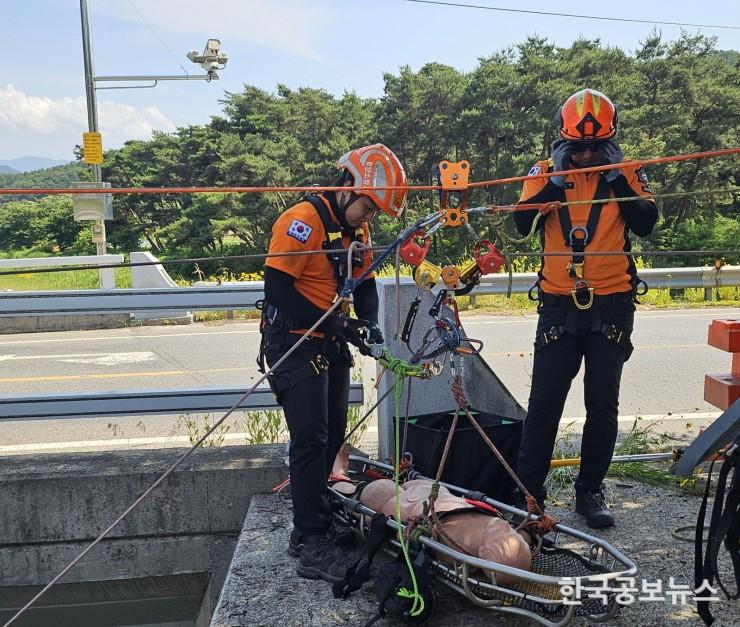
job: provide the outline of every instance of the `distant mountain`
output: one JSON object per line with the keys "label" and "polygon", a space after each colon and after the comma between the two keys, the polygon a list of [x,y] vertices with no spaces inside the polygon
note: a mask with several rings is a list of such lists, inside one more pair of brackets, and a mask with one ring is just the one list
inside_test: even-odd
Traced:
{"label": "distant mountain", "polygon": [[[0,160],[0,172],[10,173],[14,172],[28,172],[63,165],[70,163],[71,160],[62,160],[30,156],[26,156],[20,158]],[[10,170],[4,169],[3,166],[8,166]]]}
{"label": "distant mountain", "polygon": [[[21,172],[3,173],[0,165],[0,188],[22,188],[26,189],[53,188],[62,188],[69,187],[72,182],[89,180],[89,173],[86,167],[73,161],[64,165],[35,170],[30,172]],[[9,202],[34,199],[38,196],[30,195],[1,195],[0,200],[0,206]]]}
{"label": "distant mountain", "polygon": [[19,172],[18,171],[6,165],[0,165],[0,173],[10,174],[15,173]]}

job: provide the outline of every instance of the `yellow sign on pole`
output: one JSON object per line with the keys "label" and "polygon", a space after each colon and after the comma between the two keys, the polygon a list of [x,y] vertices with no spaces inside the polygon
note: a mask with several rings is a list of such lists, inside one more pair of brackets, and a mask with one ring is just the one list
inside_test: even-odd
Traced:
{"label": "yellow sign on pole", "polygon": [[100,132],[83,132],[83,159],[85,163],[93,165],[99,165],[103,163],[102,137]]}

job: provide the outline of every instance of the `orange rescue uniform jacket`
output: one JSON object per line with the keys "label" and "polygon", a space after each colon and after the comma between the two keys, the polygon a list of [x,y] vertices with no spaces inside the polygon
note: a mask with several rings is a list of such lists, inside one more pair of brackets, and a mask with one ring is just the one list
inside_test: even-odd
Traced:
{"label": "orange rescue uniform jacket", "polygon": [[[594,290],[594,294],[601,295],[631,291],[631,258],[626,255],[608,256],[585,256],[584,278]],[[595,237],[586,245],[585,252],[630,250],[626,225],[617,202],[613,200],[604,204],[596,229]],[[541,272],[540,289],[547,293],[561,295],[569,295],[574,286],[574,279],[570,277],[567,268],[572,259],[570,255],[544,257]],[[600,172],[571,174],[567,176],[564,191],[566,201],[590,200],[595,198]],[[553,210],[545,220],[543,235],[543,252],[572,252],[572,248],[566,244],[558,213]],[[643,169],[626,161],[622,166],[621,170],[634,196],[646,197],[652,195]],[[572,226],[586,226],[592,206],[587,203],[560,208],[569,212]],[[548,178],[532,178],[525,181],[521,195],[520,202],[530,199],[544,188]],[[551,171],[553,167],[551,160],[544,160],[536,163],[530,171],[530,175]],[[611,189],[608,197],[615,198],[614,193]]]}
{"label": "orange rescue uniform jacket", "polygon": [[[295,278],[294,285],[297,291],[322,310],[329,309],[337,296],[337,282],[333,265],[328,255],[317,254],[313,255],[295,255],[280,257],[268,257],[265,265],[287,273]],[[281,214],[272,227],[272,235],[269,247],[269,253],[321,251],[326,240],[326,234],[320,215],[309,201],[301,201]],[[365,251],[362,265],[353,269],[353,278],[357,278],[372,264],[372,251]],[[369,226],[365,222],[362,227],[362,239],[364,244],[371,245]],[[343,248],[349,247],[351,240],[350,235],[342,235]],[[329,203],[323,196],[319,196],[329,209],[329,213],[338,223]]]}

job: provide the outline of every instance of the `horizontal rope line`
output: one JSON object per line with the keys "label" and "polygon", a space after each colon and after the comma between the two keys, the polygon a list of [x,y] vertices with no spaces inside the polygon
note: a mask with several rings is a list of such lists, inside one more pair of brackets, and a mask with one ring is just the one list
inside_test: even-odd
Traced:
{"label": "horizontal rope line", "polygon": [[[314,186],[284,186],[276,187],[253,186],[249,187],[207,187],[111,188],[84,189],[70,188],[0,188],[0,195],[54,195],[67,194],[71,195],[88,194],[164,194],[197,193],[255,193],[288,192],[349,191],[361,192],[369,189],[360,187]],[[519,182],[531,179],[548,178],[555,176],[565,176],[577,173],[603,172],[629,165],[633,166],[650,165],[707,158],[728,156],[740,153],[740,147],[735,148],[684,154],[651,159],[633,160],[623,163],[551,172],[470,183],[467,189],[472,189]],[[374,186],[372,189],[418,191],[443,190],[440,185],[418,185],[414,186]]]}

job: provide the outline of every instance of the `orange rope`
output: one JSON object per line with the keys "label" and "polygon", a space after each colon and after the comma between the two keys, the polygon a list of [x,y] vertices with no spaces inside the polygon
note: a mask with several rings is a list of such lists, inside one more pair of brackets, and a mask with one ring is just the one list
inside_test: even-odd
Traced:
{"label": "orange rope", "polygon": [[651,165],[713,157],[726,156],[740,154],[740,147],[734,148],[683,154],[650,159],[634,160],[616,164],[595,166],[561,171],[545,172],[538,174],[506,178],[470,183],[468,188],[484,187],[525,181],[530,179],[549,178],[556,176],[562,176],[579,173],[601,172],[620,168],[626,165],[633,166]]}
{"label": "orange rope", "polygon": [[[209,187],[111,188],[93,189],[49,188],[34,189],[28,188],[0,188],[0,195],[47,195],[70,194],[168,194],[191,193],[259,193],[282,192],[352,191],[359,192],[364,191],[361,187],[313,186],[284,186],[276,187],[253,186],[249,187]],[[620,168],[626,165],[637,166],[658,164],[740,154],[740,147],[684,154],[651,159],[633,160],[623,163],[588,167],[563,171],[545,172],[538,174],[497,179],[470,183],[468,189],[520,182],[530,179],[547,178],[577,173],[601,172]],[[376,187],[372,189],[419,191],[433,191],[443,189],[438,185],[417,185],[413,186],[396,186]]]}

